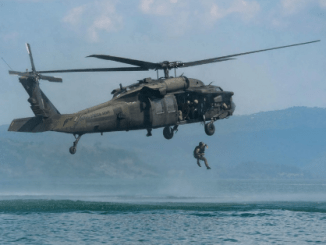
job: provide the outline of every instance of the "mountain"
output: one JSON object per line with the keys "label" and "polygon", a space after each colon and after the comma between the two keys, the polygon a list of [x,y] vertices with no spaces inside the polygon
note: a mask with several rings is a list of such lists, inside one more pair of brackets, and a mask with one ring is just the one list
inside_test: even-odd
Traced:
{"label": "mountain", "polygon": [[32,178],[43,179],[72,179],[79,178],[83,179],[100,178],[124,178],[147,177],[153,177],[157,176],[155,166],[151,166],[145,163],[138,157],[136,153],[121,149],[107,148],[102,148],[99,142],[93,146],[80,146],[78,154],[73,156],[68,153],[65,148],[62,148],[60,144],[47,144],[40,142],[11,140],[2,138],[0,141],[0,177],[2,180],[7,179],[28,179]]}
{"label": "mountain", "polygon": [[[209,179],[226,178],[264,179],[326,178],[326,109],[320,108],[294,107],[283,110],[257,113],[250,115],[235,116],[215,122],[216,130],[214,136],[207,136],[204,132],[204,125],[198,124],[181,126],[178,131],[171,140],[163,139],[162,129],[154,129],[152,137],[146,137],[146,130],[106,133],[99,138],[99,134],[85,135],[81,138],[76,155],[71,156],[68,151],[74,139],[71,135],[49,132],[37,134],[6,132],[8,125],[0,126],[0,176],[42,176],[57,177],[61,176],[85,178],[98,177],[122,178],[165,177],[192,177]],[[206,155],[212,170],[199,169],[192,154],[194,147],[201,141],[207,143],[209,147],[206,151]]]}

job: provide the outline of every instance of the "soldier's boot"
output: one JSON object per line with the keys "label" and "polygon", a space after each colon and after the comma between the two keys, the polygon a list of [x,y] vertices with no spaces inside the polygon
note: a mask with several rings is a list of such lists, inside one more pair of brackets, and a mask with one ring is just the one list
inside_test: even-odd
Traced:
{"label": "soldier's boot", "polygon": [[200,168],[201,166],[201,165],[198,158],[197,159],[197,163]]}
{"label": "soldier's boot", "polygon": [[211,169],[208,164],[207,160],[204,156],[203,159],[205,163],[206,167],[208,170]]}
{"label": "soldier's boot", "polygon": [[145,136],[149,137],[152,136],[152,129],[151,128],[147,128],[147,135]]}

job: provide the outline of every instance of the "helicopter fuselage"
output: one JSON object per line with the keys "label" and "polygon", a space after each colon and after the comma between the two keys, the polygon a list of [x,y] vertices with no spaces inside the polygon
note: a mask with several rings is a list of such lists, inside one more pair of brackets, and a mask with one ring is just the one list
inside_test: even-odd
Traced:
{"label": "helicopter fuselage", "polygon": [[81,111],[73,114],[57,115],[51,118],[47,119],[52,126],[50,130],[53,131],[77,134],[110,132],[115,131],[125,131],[143,129],[148,129],[164,127],[222,119],[233,114],[236,105],[232,101],[233,92],[225,92],[219,87],[211,85],[205,85],[201,81],[184,77],[154,80],[148,79],[141,80],[138,84],[134,84],[125,88],[122,87],[112,92],[114,96],[112,100],[96,106]]}

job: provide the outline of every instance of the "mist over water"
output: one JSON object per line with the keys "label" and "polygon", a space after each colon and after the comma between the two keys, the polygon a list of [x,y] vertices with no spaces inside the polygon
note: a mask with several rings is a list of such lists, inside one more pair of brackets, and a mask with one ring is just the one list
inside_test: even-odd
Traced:
{"label": "mist over water", "polygon": [[219,179],[215,180],[194,178],[178,177],[180,178],[154,178],[132,179],[87,179],[83,180],[79,179],[71,180],[32,180],[0,181],[0,199],[25,199],[29,198],[34,199],[58,199],[113,202],[181,202],[207,202],[222,203],[233,202],[237,203],[250,202],[283,201],[326,202],[326,181],[320,180],[227,180]]}

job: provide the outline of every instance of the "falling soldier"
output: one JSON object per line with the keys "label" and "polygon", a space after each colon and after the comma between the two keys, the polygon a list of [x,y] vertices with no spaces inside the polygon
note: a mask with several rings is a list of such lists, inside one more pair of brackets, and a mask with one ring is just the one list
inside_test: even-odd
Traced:
{"label": "falling soldier", "polygon": [[197,145],[195,149],[194,150],[194,156],[197,160],[197,163],[200,168],[201,166],[199,160],[203,160],[204,161],[207,168],[207,169],[211,169],[208,164],[207,161],[207,160],[204,156],[205,151],[205,147],[209,148],[208,147],[208,146],[202,142],[200,142],[198,146]]}

